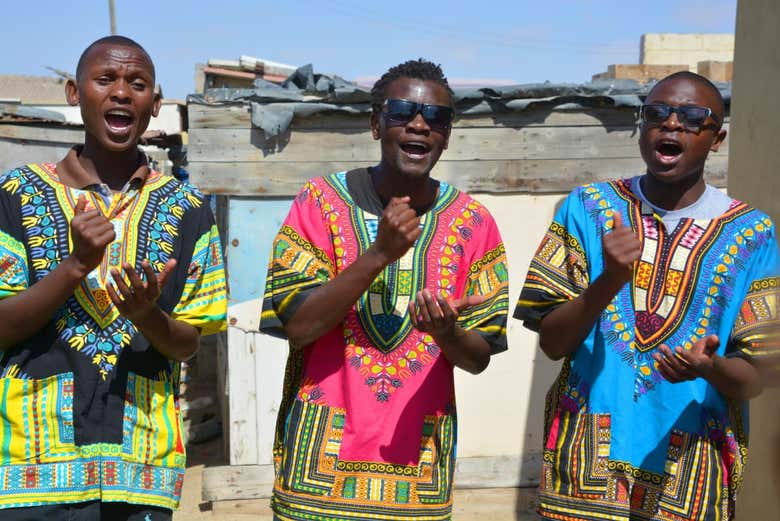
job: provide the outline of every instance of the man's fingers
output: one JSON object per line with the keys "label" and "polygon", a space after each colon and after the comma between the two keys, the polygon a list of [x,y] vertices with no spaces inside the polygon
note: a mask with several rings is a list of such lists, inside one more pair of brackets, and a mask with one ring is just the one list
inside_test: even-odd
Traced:
{"label": "man's fingers", "polygon": [[416,303],[414,299],[410,299],[408,306],[408,311],[412,325],[416,328],[418,328],[417,312],[416,307]]}
{"label": "man's fingers", "polygon": [[420,236],[422,232],[422,230],[418,227],[416,227],[416,228],[409,232],[408,232],[407,236],[411,242],[415,242]]}
{"label": "man's fingers", "polygon": [[[165,285],[168,279],[171,275],[175,269],[177,265],[177,259],[170,258],[166,263],[162,271],[156,278],[159,288],[162,289]],[[151,267],[148,268],[151,270]]]}
{"label": "man's fingers", "polygon": [[714,334],[706,337],[704,345],[705,350],[708,354],[712,354],[717,350],[720,345],[719,337]]}
{"label": "man's fingers", "polygon": [[[111,271],[113,282],[123,298],[124,299],[130,298],[132,295],[132,291],[124,280],[121,274],[116,269],[112,269]],[[109,282],[108,286],[112,285]]]}
{"label": "man's fingers", "polygon": [[87,202],[85,196],[82,194],[78,196],[76,205],[74,211],[75,209],[75,215],[79,215],[83,213],[85,210]]}
{"label": "man's fingers", "polygon": [[485,302],[488,298],[483,295],[470,295],[463,298],[454,301],[453,306],[458,313],[467,308],[479,305]]}
{"label": "man's fingers", "polygon": [[102,233],[96,237],[98,244],[102,244],[107,245],[114,241],[117,236],[112,228],[102,232]]}
{"label": "man's fingers", "polygon": [[429,312],[428,307],[423,293],[422,291],[417,293],[417,311],[423,323],[431,323],[431,315]]}
{"label": "man's fingers", "polygon": [[131,285],[134,292],[138,293],[144,291],[146,288],[146,286],[137,272],[134,267],[129,264],[124,264],[123,268],[129,280]]}
{"label": "man's fingers", "polygon": [[617,211],[615,211],[613,215],[613,225],[612,230],[615,231],[623,229],[624,227],[623,219],[621,213]]}
{"label": "man's fingers", "polygon": [[408,196],[404,196],[402,197],[392,197],[388,203],[388,207],[392,207],[397,205],[400,204],[407,204],[410,202],[411,198]]}
{"label": "man's fingers", "polygon": [[124,306],[124,301],[119,297],[114,288],[114,285],[109,282],[106,286],[106,289],[109,295],[109,297],[112,302],[118,309],[122,310]]}

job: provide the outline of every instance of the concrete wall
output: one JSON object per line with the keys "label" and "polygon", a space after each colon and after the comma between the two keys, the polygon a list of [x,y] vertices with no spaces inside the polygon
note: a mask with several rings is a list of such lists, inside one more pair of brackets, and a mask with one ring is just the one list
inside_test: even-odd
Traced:
{"label": "concrete wall", "polygon": [[[728,189],[732,196],[745,200],[770,213],[776,223],[780,221],[780,178],[777,174],[777,146],[780,133],[780,98],[777,93],[780,82],[780,35],[777,31],[776,23],[780,16],[780,3],[775,0],[740,0],[738,4],[732,110],[731,142]],[[780,416],[778,412],[780,392],[776,389],[766,392],[751,404],[751,429],[750,454],[743,491],[739,499],[737,520],[742,521],[780,519],[780,473],[778,467],[780,456]]]}
{"label": "concrete wall", "polygon": [[640,43],[640,64],[688,64],[691,71],[696,72],[699,61],[732,61],[734,51],[734,34],[685,34],[663,33],[650,33],[642,35]]}

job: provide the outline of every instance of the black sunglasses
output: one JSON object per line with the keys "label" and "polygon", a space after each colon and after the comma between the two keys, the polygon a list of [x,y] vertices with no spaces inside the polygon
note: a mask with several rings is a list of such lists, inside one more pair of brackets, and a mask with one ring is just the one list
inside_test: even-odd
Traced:
{"label": "black sunglasses", "polygon": [[710,108],[692,105],[685,105],[674,107],[660,103],[653,103],[651,104],[645,104],[640,107],[640,118],[645,123],[655,125],[661,125],[670,117],[672,113],[676,113],[678,120],[686,129],[694,132],[698,132],[704,127],[704,123],[708,117],[712,117],[718,127],[721,124]]}
{"label": "black sunglasses", "polygon": [[386,109],[382,112],[386,118],[396,125],[405,125],[414,119],[418,113],[422,114],[423,118],[431,129],[440,130],[445,130],[449,128],[452,122],[454,114],[452,107],[439,105],[425,104],[403,99],[386,99],[382,106]]}

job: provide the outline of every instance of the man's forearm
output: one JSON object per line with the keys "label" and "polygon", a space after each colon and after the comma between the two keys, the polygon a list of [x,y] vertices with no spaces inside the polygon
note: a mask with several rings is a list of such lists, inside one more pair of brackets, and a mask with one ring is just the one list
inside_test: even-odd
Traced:
{"label": "man's forearm", "polygon": [[740,400],[745,400],[758,396],[762,390],[762,379],[759,371],[748,361],[738,357],[725,357],[714,355],[711,367],[703,371],[702,376],[725,397]]}
{"label": "man's forearm", "polygon": [[42,279],[25,290],[16,295],[0,300],[0,351],[5,351],[35,335],[49,322],[57,311],[73,293],[75,289],[87,273],[86,269],[70,256],[61,262],[57,267]]}
{"label": "man's forearm", "polygon": [[312,292],[300,306],[284,327],[291,345],[295,348],[301,348],[310,344],[325,334],[342,321],[350,309],[389,262],[371,247],[365,253],[334,278]]}
{"label": "man's forearm", "polygon": [[200,334],[197,328],[189,324],[172,318],[157,306],[146,318],[135,325],[155,349],[168,359],[182,361],[191,358],[199,349]]}
{"label": "man's forearm", "polygon": [[573,353],[581,344],[598,319],[602,312],[626,282],[612,281],[607,275],[601,275],[585,291],[582,295],[562,305],[545,317],[540,324],[540,347],[547,356],[554,360],[558,360]]}
{"label": "man's forearm", "polygon": [[491,349],[487,341],[475,331],[467,331],[456,325],[453,334],[442,338],[434,338],[434,340],[440,348],[445,357],[454,365],[472,374],[478,374],[486,369],[490,361]]}

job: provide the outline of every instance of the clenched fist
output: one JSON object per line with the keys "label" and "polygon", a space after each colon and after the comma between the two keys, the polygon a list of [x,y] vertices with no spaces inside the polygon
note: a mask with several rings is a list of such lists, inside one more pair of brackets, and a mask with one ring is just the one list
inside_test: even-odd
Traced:
{"label": "clenched fist", "polygon": [[70,224],[71,237],[73,248],[70,254],[79,264],[84,276],[90,272],[100,264],[106,248],[116,237],[113,225],[98,209],[85,211],[87,201],[83,195],[79,195],[75,209],[75,214]]}
{"label": "clenched fist", "polygon": [[622,283],[626,283],[631,280],[635,263],[641,257],[641,244],[635,231],[625,225],[620,212],[615,212],[613,229],[603,237],[604,273],[614,281]]}
{"label": "clenched fist", "polygon": [[372,248],[386,260],[388,264],[393,262],[403,256],[413,245],[421,233],[419,225],[420,221],[415,212],[409,205],[410,198],[407,196],[399,198],[392,198],[379,220],[377,236]]}

